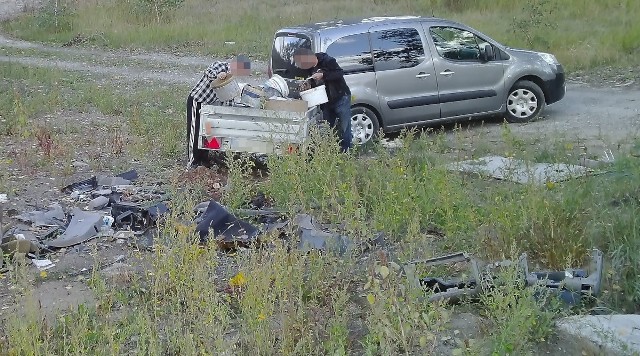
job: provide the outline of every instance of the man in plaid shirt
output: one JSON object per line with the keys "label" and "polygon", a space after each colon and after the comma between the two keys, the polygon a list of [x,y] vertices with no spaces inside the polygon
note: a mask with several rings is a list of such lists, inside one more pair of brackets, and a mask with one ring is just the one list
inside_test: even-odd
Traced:
{"label": "man in plaid shirt", "polygon": [[[192,89],[187,100],[187,113],[188,163],[188,167],[196,167],[200,165],[206,164],[208,154],[206,150],[198,149],[198,141],[199,137],[197,130],[200,125],[200,109],[203,104],[208,105],[212,104],[218,100],[214,90],[211,86],[212,81],[218,79],[225,79],[228,73],[242,75],[246,75],[250,73],[250,63],[247,57],[239,56],[230,64],[226,62],[218,61],[213,62],[205,71],[203,75],[196,85]],[[222,103],[222,105],[231,105],[232,101]]]}

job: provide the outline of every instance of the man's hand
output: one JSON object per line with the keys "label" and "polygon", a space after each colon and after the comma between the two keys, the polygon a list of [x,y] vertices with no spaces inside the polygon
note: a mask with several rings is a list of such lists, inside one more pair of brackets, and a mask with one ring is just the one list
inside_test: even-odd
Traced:
{"label": "man's hand", "polygon": [[319,72],[315,73],[310,77],[317,81],[322,79],[323,78],[323,74],[322,72]]}
{"label": "man's hand", "polygon": [[222,80],[223,80],[227,77],[227,73],[225,72],[223,72],[217,75],[217,79]]}

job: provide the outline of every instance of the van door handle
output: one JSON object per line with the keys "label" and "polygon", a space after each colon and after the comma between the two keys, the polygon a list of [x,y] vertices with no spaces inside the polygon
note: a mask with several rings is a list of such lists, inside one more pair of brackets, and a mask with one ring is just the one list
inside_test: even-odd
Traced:
{"label": "van door handle", "polygon": [[432,74],[422,72],[420,73],[417,75],[416,74],[416,78],[425,78],[430,76]]}
{"label": "van door handle", "polygon": [[439,73],[441,75],[448,76],[450,76],[456,73],[452,71],[451,71],[447,69],[447,70],[444,71]]}

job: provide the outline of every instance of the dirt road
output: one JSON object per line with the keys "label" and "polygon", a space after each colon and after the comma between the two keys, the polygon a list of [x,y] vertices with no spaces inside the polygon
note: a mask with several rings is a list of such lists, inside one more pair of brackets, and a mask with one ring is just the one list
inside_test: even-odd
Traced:
{"label": "dirt road", "polygon": [[[527,135],[533,134],[579,140],[598,150],[604,146],[617,146],[621,144],[629,144],[640,132],[640,85],[632,80],[618,85],[612,83],[599,85],[579,83],[570,79],[567,86],[567,94],[563,100],[547,107],[543,114],[543,119],[536,122],[519,125],[509,125],[514,134]],[[178,90],[187,91],[192,84],[196,82],[203,70],[214,58],[178,56],[174,54],[94,50],[69,47],[57,47],[6,38],[0,35],[0,62],[12,62],[36,67],[53,68],[90,73],[107,79],[165,83],[175,84]],[[244,81],[251,83],[260,83],[266,79],[266,62],[253,62],[254,75]],[[471,125],[469,130],[485,130],[489,136],[500,135],[500,125]]]}

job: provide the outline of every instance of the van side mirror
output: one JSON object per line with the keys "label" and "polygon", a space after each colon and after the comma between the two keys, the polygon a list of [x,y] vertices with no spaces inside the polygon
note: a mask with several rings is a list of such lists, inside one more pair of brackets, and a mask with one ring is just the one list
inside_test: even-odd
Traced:
{"label": "van side mirror", "polygon": [[492,44],[486,43],[481,48],[481,59],[485,62],[490,61],[495,59],[495,55]]}

